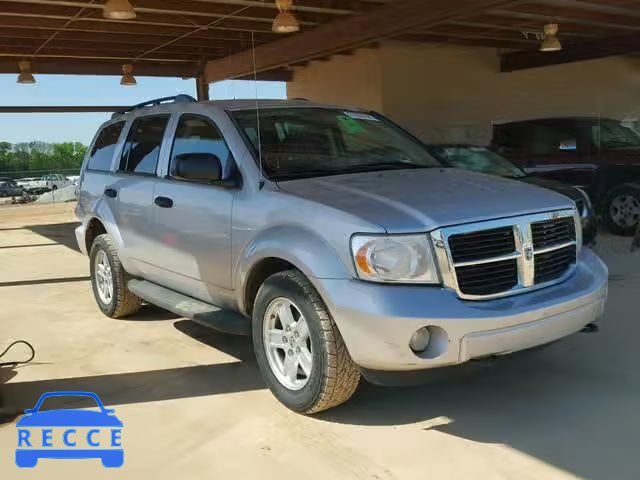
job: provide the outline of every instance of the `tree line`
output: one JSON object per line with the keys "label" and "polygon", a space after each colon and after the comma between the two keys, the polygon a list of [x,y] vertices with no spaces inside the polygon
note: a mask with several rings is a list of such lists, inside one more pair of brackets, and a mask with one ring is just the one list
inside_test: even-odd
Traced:
{"label": "tree line", "polygon": [[[22,176],[38,176],[36,173],[48,172],[55,173],[59,171],[80,169],[87,147],[81,143],[77,142],[50,143],[37,141],[17,143],[0,142],[0,173],[4,176],[14,176],[18,174]],[[28,174],[34,171],[33,175]]]}

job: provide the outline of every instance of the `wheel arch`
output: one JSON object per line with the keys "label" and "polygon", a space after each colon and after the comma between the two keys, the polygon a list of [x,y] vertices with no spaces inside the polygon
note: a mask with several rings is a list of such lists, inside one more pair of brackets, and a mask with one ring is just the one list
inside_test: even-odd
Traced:
{"label": "wheel arch", "polygon": [[242,313],[251,316],[255,297],[261,285],[269,276],[284,270],[296,269],[306,276],[322,296],[321,290],[316,279],[321,278],[350,278],[351,275],[334,250],[321,238],[313,232],[301,228],[289,226],[271,228],[256,236],[243,250],[237,262],[235,287],[237,294],[237,302]]}
{"label": "wheel arch", "polygon": [[89,253],[96,237],[107,232],[106,228],[101,220],[96,217],[94,217],[89,220],[85,229],[85,239],[86,251]]}

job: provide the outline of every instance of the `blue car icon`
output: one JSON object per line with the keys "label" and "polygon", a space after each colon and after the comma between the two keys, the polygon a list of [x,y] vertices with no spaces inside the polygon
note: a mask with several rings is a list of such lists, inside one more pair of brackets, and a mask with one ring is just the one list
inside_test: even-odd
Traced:
{"label": "blue car icon", "polygon": [[[34,468],[40,458],[66,459],[93,458],[100,458],[104,467],[115,468],[122,466],[124,459],[123,448],[100,448],[100,442],[96,441],[95,437],[102,429],[111,431],[111,447],[121,447],[120,440],[122,423],[114,414],[114,410],[105,408],[96,393],[75,391],[47,392],[42,395],[34,408],[25,410],[25,415],[16,424],[19,430],[18,447],[16,451],[16,464],[23,468]],[[77,409],[66,409],[39,411],[43,402],[47,397],[82,396],[94,398],[101,411]],[[77,433],[73,427],[91,427],[86,437],[89,448],[75,448],[76,442],[70,442],[71,435]],[[66,428],[63,436],[65,445],[73,448],[52,448],[51,437],[51,428],[62,427]],[[32,432],[29,428],[42,428],[42,445],[37,445],[40,439],[37,435],[30,436]]]}

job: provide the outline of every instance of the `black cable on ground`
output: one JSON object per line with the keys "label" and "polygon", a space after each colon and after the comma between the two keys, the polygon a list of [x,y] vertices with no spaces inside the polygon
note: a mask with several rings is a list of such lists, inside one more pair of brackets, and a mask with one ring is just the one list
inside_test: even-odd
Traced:
{"label": "black cable on ground", "polygon": [[33,346],[28,342],[24,340],[18,340],[11,343],[0,355],[0,359],[14,346],[19,344],[23,344],[27,346],[31,351],[31,356],[26,360],[20,361],[4,362],[0,362],[0,366],[16,366],[21,364],[25,364],[31,362],[35,357],[35,350]]}

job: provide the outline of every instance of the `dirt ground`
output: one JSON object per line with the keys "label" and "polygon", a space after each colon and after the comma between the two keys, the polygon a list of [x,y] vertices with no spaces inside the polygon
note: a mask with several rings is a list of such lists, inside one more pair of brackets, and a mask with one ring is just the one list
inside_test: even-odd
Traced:
{"label": "dirt ground", "polygon": [[[95,391],[123,422],[124,467],[116,471],[104,469],[98,460],[41,460],[34,470],[20,470],[13,464],[18,432],[13,421],[0,426],[0,478],[121,478],[188,479],[202,478],[409,479],[563,479],[580,477],[607,480],[640,478],[639,440],[640,436],[640,352],[636,336],[640,334],[640,254],[628,254],[630,239],[602,236],[599,250],[610,266],[609,304],[599,334],[578,334],[543,349],[429,375],[428,383],[420,387],[384,388],[364,384],[349,404],[311,418],[295,415],[280,405],[262,384],[248,339],[219,334],[152,306],[131,318],[117,321],[104,317],[94,303],[88,279],[88,262],[75,247],[73,204],[0,208],[0,350],[14,339],[28,339],[38,351],[35,361],[27,366],[0,369],[0,387],[7,412],[32,408],[43,392],[62,390]],[[20,357],[18,349],[3,360]]]}

